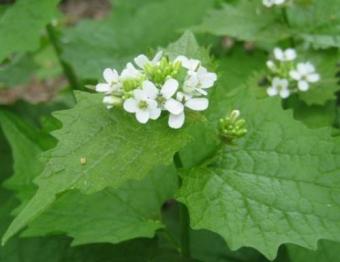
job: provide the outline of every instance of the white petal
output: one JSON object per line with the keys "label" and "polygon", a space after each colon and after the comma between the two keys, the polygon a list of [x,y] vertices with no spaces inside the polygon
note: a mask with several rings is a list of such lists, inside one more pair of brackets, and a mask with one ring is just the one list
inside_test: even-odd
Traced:
{"label": "white petal", "polygon": [[142,110],[138,110],[136,113],[136,117],[137,121],[143,124],[147,123],[150,118],[150,115],[148,111]]}
{"label": "white petal", "polygon": [[315,68],[313,64],[309,62],[308,62],[306,63],[305,64],[305,69],[307,74],[313,73],[315,72]]}
{"label": "white petal", "polygon": [[118,82],[119,78],[118,72],[115,70],[109,69],[111,68],[106,68],[103,73],[103,76],[106,82],[110,84],[110,83],[114,82]]}
{"label": "white petal", "polygon": [[205,74],[201,80],[201,87],[204,88],[208,88],[212,87],[217,79],[217,75],[214,73],[209,73]]}
{"label": "white petal", "polygon": [[145,94],[148,98],[155,99],[157,96],[159,91],[158,90],[156,86],[150,81],[147,80],[143,82],[143,89],[142,89]]}
{"label": "white petal", "polygon": [[149,111],[150,117],[152,120],[155,120],[159,118],[161,114],[161,109],[159,108],[155,108]]}
{"label": "white petal", "polygon": [[146,100],[148,99],[146,94],[143,90],[139,89],[135,89],[133,92],[133,94],[137,101],[138,100]]}
{"label": "white petal", "polygon": [[289,83],[287,79],[280,79],[280,87],[285,89],[288,88]]}
{"label": "white petal", "polygon": [[[297,55],[295,49],[290,48],[286,50],[285,49],[285,54],[286,60],[291,61],[295,59],[296,59]],[[276,4],[278,4],[277,1]]]}
{"label": "white petal", "polygon": [[174,95],[178,88],[179,84],[177,80],[173,79],[168,79],[163,86],[161,90],[161,95],[167,99],[168,99]]}
{"label": "white petal", "polygon": [[180,56],[179,56],[173,61],[177,62],[181,62],[183,66],[183,63],[188,63],[188,60],[190,60],[186,57],[182,55]]}
{"label": "white petal", "polygon": [[112,91],[111,88],[112,87],[108,84],[100,83],[96,85],[96,91],[99,92],[107,93]]}
{"label": "white petal", "polygon": [[143,67],[148,63],[150,63],[150,60],[144,55],[141,55],[137,56],[134,60],[135,64],[139,67],[141,68],[145,68]]}
{"label": "white petal", "polygon": [[280,97],[286,99],[284,98],[288,98],[290,94],[290,92],[288,88],[285,88],[281,90],[280,93]]}
{"label": "white petal", "polygon": [[184,112],[178,115],[176,115],[170,114],[169,118],[168,123],[171,128],[178,129],[182,127],[184,123],[185,117]]}
{"label": "white petal", "polygon": [[267,66],[270,70],[275,71],[277,70],[275,69],[277,69],[275,64],[272,60],[268,60],[266,63]]}
{"label": "white petal", "polygon": [[275,4],[278,5],[282,4],[286,1],[284,0],[275,0]]}
{"label": "white petal", "polygon": [[201,95],[205,96],[209,93],[203,89],[199,88],[196,88],[195,91],[196,91]]}
{"label": "white petal", "polygon": [[167,100],[164,106],[165,109],[171,113],[176,115],[180,114],[184,111],[184,107],[183,104],[178,101],[174,99],[171,99]]}
{"label": "white petal", "polygon": [[275,48],[274,51],[274,55],[277,60],[283,61],[284,59],[284,54],[283,50],[279,48]]}
{"label": "white petal", "polygon": [[130,113],[135,113],[138,109],[137,101],[135,99],[131,98],[130,98],[126,100],[125,101],[123,105],[124,110]]}
{"label": "white petal", "polygon": [[298,82],[298,89],[302,91],[307,91],[309,89],[309,85],[308,82],[302,80]]}
{"label": "white petal", "polygon": [[151,111],[152,110],[158,107],[158,102],[157,104],[156,100],[149,99],[146,101],[148,105],[148,107]]}
{"label": "white petal", "polygon": [[307,75],[307,81],[310,82],[316,82],[320,80],[320,75],[316,73],[311,74]]}
{"label": "white petal", "polygon": [[112,96],[105,96],[103,99],[103,103],[107,105],[113,105],[115,100],[114,100]]}
{"label": "white petal", "polygon": [[266,88],[268,89],[266,90],[268,95],[271,96],[275,96],[279,93],[278,92],[277,88],[273,87],[268,87],[270,88]]}
{"label": "white petal", "polygon": [[197,74],[196,73],[192,75],[185,81],[184,85],[187,87],[191,88],[195,88],[197,87],[199,83],[199,79]]}
{"label": "white petal", "polygon": [[207,98],[192,98],[185,103],[186,107],[187,107],[193,110],[198,111],[202,111],[207,109],[209,104],[209,102]]}
{"label": "white petal", "polygon": [[297,70],[300,74],[301,75],[306,75],[308,73],[308,69],[310,69],[308,65],[304,63],[299,63],[297,66]]}
{"label": "white petal", "polygon": [[115,105],[120,105],[122,103],[122,99],[118,97],[113,96],[109,95],[111,96],[105,96],[103,99],[103,103],[107,105],[107,107],[113,108],[112,107]]}
{"label": "white petal", "polygon": [[142,74],[134,67],[132,63],[128,63],[126,66],[126,68],[122,71],[121,76],[122,79],[137,78]]}
{"label": "white petal", "polygon": [[291,70],[289,73],[290,77],[295,80],[297,80],[297,81],[301,79],[302,76],[301,75],[298,71],[294,70]]}
{"label": "white petal", "polygon": [[159,51],[154,57],[152,60],[153,65],[154,64],[158,63],[161,59],[163,55],[163,51]]}
{"label": "white petal", "polygon": [[277,77],[274,77],[272,81],[272,86],[275,86],[276,87],[280,85],[281,83],[281,79]]}
{"label": "white petal", "polygon": [[198,60],[194,59],[190,59],[188,64],[187,68],[192,71],[196,71],[198,68],[201,62]]}
{"label": "white petal", "polygon": [[263,0],[262,3],[263,1],[263,5],[265,5],[267,7],[271,7],[273,5],[272,0]]}

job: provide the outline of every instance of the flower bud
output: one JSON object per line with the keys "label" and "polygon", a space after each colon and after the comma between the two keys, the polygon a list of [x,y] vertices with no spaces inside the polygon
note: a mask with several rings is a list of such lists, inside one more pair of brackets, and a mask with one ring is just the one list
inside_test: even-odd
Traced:
{"label": "flower bud", "polygon": [[232,143],[235,139],[243,137],[247,132],[246,125],[246,121],[243,119],[239,119],[240,115],[240,111],[238,110],[233,110],[231,113],[224,118],[219,119],[219,134],[222,140],[226,143]]}

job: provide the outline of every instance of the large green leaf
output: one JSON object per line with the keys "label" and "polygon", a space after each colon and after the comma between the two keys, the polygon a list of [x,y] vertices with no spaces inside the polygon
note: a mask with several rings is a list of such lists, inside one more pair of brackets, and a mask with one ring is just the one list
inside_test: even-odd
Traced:
{"label": "large green leaf", "polygon": [[235,146],[223,146],[210,161],[200,168],[195,168],[183,177],[183,186],[178,195],[178,199],[188,206],[191,218],[191,226],[196,229],[209,229],[222,235],[232,249],[237,249],[243,246],[254,247],[271,259],[275,257],[278,247],[283,243],[289,242],[310,248],[316,248],[318,240],[323,238],[327,239],[340,240],[340,191],[339,187],[340,179],[340,138],[331,138],[329,129],[310,130],[292,118],[292,113],[282,110],[278,99],[268,99],[257,100],[252,97],[250,90],[246,89],[229,100],[228,107],[239,108],[247,122],[249,134]]}
{"label": "large green leaf", "polygon": [[254,1],[242,0],[234,4],[232,3],[224,4],[222,8],[212,11],[206,16],[201,24],[193,28],[197,31],[214,34],[214,35],[234,37],[241,40],[254,41],[274,42],[287,37],[289,30],[282,21],[281,13],[276,10],[265,8],[260,1]]}
{"label": "large green leaf", "polygon": [[[207,10],[212,7],[214,0],[166,0],[162,1],[148,1],[140,6],[132,16],[131,11],[124,5],[118,5],[110,18],[100,22],[86,21],[81,22],[74,28],[67,30],[64,37],[64,53],[63,57],[73,66],[77,74],[82,78],[99,78],[102,72],[105,67],[114,67],[120,69],[136,55],[154,48],[166,45],[177,38],[180,32],[185,30],[186,27],[199,23]],[[126,6],[130,5],[128,0]]]}
{"label": "large green leaf", "polygon": [[78,104],[72,109],[59,112],[54,115],[62,122],[63,128],[52,133],[59,141],[57,147],[45,153],[46,162],[45,169],[36,181],[39,186],[37,193],[14,221],[4,238],[5,240],[19,230],[47,208],[55,199],[56,195],[69,189],[78,189],[86,193],[93,193],[108,187],[117,187],[131,179],[141,179],[156,167],[171,162],[174,153],[184,146],[189,138],[188,127],[175,131],[168,127],[165,118],[148,124],[144,126],[138,123],[132,115],[118,109],[107,110],[102,103],[102,96],[98,94],[93,94],[78,92],[77,96]]}
{"label": "large green leaf", "polygon": [[32,51],[38,48],[40,35],[46,24],[50,22],[56,15],[57,10],[56,6],[59,0],[18,0],[14,5],[6,9],[0,20],[0,63],[9,55],[15,52],[21,52]]}
{"label": "large green leaf", "polygon": [[166,200],[173,197],[177,187],[177,176],[175,168],[157,168],[148,177],[141,181],[132,181],[125,184],[118,189],[106,189],[100,192],[88,195],[84,195],[77,191],[66,192],[53,203],[50,208],[35,220],[24,233],[25,236],[39,236],[55,232],[60,233],[62,232],[74,238],[73,244],[77,244],[107,242],[116,243],[138,237],[152,237],[157,229],[163,227],[160,217],[160,208]]}

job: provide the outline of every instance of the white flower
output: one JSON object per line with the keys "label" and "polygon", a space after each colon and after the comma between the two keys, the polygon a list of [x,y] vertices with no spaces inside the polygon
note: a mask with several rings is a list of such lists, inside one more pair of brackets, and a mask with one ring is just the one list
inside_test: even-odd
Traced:
{"label": "white flower", "polygon": [[149,64],[153,65],[157,65],[161,59],[163,54],[163,53],[161,50],[160,53],[159,51],[151,61],[147,56],[146,56],[143,54],[140,55],[135,58],[134,61],[137,66],[142,69],[144,69],[145,65]]}
{"label": "white flower", "polygon": [[177,106],[176,111],[172,110],[170,112],[168,123],[171,128],[177,129],[182,127],[184,123],[185,119],[185,117],[184,106],[192,110],[197,111],[203,111],[207,109],[209,104],[209,102],[207,98],[196,97],[192,97],[191,95],[183,93],[184,92],[178,92],[176,96],[177,100],[181,102],[182,106],[183,107],[178,107]]}
{"label": "white flower", "polygon": [[275,48],[274,51],[274,57],[278,60],[284,62],[288,61],[292,61],[296,59],[297,55],[296,50],[292,48],[289,48],[285,50],[283,50],[280,48]]}
{"label": "white flower", "polygon": [[184,56],[178,56],[175,60],[175,62],[179,61],[184,68],[188,70],[188,74],[186,79],[184,83],[184,91],[187,93],[194,93],[202,95],[207,95],[207,91],[203,89],[207,89],[212,87],[217,79],[217,75],[208,71],[205,67],[201,66],[201,61],[194,59],[190,59]]}
{"label": "white flower", "polygon": [[141,77],[142,75],[142,73],[138,70],[135,67],[132,63],[128,63],[126,66],[126,67],[122,72],[120,77],[122,81],[129,79],[136,79]]}
{"label": "white flower", "polygon": [[205,89],[211,88],[214,84],[217,79],[217,75],[214,73],[208,72],[206,68],[199,66],[199,67],[196,72],[191,72],[191,73],[185,81],[184,84],[183,88],[185,92],[190,93],[194,93],[196,90],[197,94],[203,95],[207,95],[207,91]]}
{"label": "white flower", "polygon": [[135,89],[133,92],[133,97],[128,99],[124,102],[123,106],[126,111],[130,113],[135,113],[137,121],[143,124],[147,123],[151,119],[155,120],[159,118],[161,111],[156,100],[158,94],[158,90],[151,81],[144,81],[141,89]]}
{"label": "white flower", "polygon": [[316,73],[314,65],[309,62],[305,63],[300,63],[298,64],[296,69],[290,71],[290,75],[294,80],[298,81],[298,89],[301,91],[307,91],[309,88],[309,83],[313,83],[319,81],[321,76],[317,73]]}
{"label": "white flower", "polygon": [[263,0],[262,3],[263,1],[263,5],[265,5],[267,7],[272,7],[274,5],[279,5],[283,4],[286,0]]}
{"label": "white flower", "polygon": [[288,88],[289,83],[287,79],[284,79],[276,77],[272,80],[272,85],[268,88],[267,89],[267,93],[269,96],[273,96],[280,95],[281,98],[285,98],[289,97],[290,93],[289,89]]}
{"label": "white flower", "polygon": [[121,89],[122,85],[121,85],[118,72],[109,68],[106,68],[103,73],[104,81],[105,79],[106,83],[100,83],[96,85],[96,90],[97,92],[101,92],[106,94],[110,94],[115,91],[119,91]]}

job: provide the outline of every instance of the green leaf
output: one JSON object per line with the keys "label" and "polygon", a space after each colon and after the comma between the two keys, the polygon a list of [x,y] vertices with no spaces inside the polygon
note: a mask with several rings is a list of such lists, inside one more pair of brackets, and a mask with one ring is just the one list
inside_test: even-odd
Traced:
{"label": "green leaf", "polygon": [[199,59],[202,63],[203,65],[208,66],[211,61],[210,57],[209,52],[206,48],[200,47],[193,33],[189,31],[186,31],[179,39],[179,40],[175,42],[170,44],[166,49],[166,54],[171,58],[169,59],[174,59],[180,54],[186,54],[187,57]]}
{"label": "green leaf", "polygon": [[208,162],[202,167],[193,169],[187,174],[183,176],[183,185],[178,194],[178,200],[186,204],[189,210],[191,219],[191,226],[195,229],[206,229],[219,233],[233,250],[245,246],[254,247],[271,259],[275,258],[278,247],[285,242],[294,243],[309,248],[315,248],[319,239],[327,239],[340,240],[340,191],[338,186],[340,182],[340,137],[332,138],[329,129],[310,130],[300,123],[292,119],[292,113],[282,110],[278,99],[268,99],[257,100],[252,97],[250,90],[246,89],[229,100],[229,107],[238,107],[241,111],[242,117],[246,119],[247,123],[248,134],[234,146],[225,146]]}
{"label": "green leaf", "polygon": [[23,236],[40,236],[55,232],[62,232],[74,238],[73,244],[80,244],[105,242],[116,243],[138,237],[153,237],[156,230],[163,227],[160,215],[160,208],[166,200],[173,197],[177,187],[177,175],[174,167],[156,169],[148,177],[141,181],[132,181],[126,183],[118,189],[106,189],[97,193],[86,195],[82,194],[78,191],[74,191],[66,192],[53,203],[50,208],[30,224],[28,229],[24,232]]}
{"label": "green leaf", "polygon": [[15,4],[8,8],[2,16],[0,22],[0,63],[8,56],[15,52],[20,52],[33,51],[38,48],[40,35],[46,24],[50,22],[57,14],[57,10],[56,6],[59,0],[18,0]]}
{"label": "green leaf", "polygon": [[220,36],[227,36],[234,37],[240,40],[253,41],[275,42],[289,36],[287,27],[282,22],[281,14],[277,10],[265,8],[260,1],[254,1],[242,0],[237,2],[237,4],[228,3],[223,5],[222,9],[213,10],[206,16],[201,24],[194,27],[194,31],[208,33]]}
{"label": "green leaf", "polygon": [[115,8],[113,15],[107,19],[99,22],[87,21],[80,22],[76,27],[65,31],[64,42],[64,59],[72,65],[79,77],[87,79],[92,78],[99,79],[104,68],[111,67],[121,69],[138,54],[148,52],[151,48],[155,48],[166,45],[171,41],[175,40],[184,29],[200,22],[206,11],[212,7],[214,2],[213,0],[164,0],[162,1],[148,1],[139,7],[132,16],[131,10],[119,5]]}
{"label": "green leaf", "polygon": [[0,124],[5,135],[11,147],[14,161],[13,169],[14,173],[12,177],[5,181],[5,185],[7,188],[15,191],[17,196],[21,203],[24,203],[30,199],[34,194],[37,188],[32,181],[43,169],[44,165],[39,159],[39,154],[55,145],[55,141],[54,139],[23,120],[15,114],[5,111],[0,111]]}
{"label": "green leaf", "polygon": [[21,229],[29,222],[40,214],[55,201],[56,195],[70,189],[78,189],[85,193],[95,193],[107,187],[117,188],[130,179],[140,180],[156,167],[168,164],[172,161],[173,154],[184,146],[190,137],[188,133],[189,127],[177,131],[170,129],[167,125],[167,119],[158,120],[144,126],[138,123],[132,115],[118,109],[107,110],[102,103],[102,94],[76,93],[78,104],[72,109],[55,113],[56,118],[62,122],[63,128],[52,133],[59,141],[57,147],[47,152],[44,156],[47,160],[44,170],[35,182],[39,185],[39,190],[25,208],[13,222],[4,237],[4,241]]}
{"label": "green leaf", "polygon": [[291,262],[307,262],[305,261],[312,262],[333,262],[338,261],[340,254],[340,244],[335,242],[328,241],[322,240],[324,241],[320,241],[318,246],[318,250],[316,251],[309,250],[304,248],[292,245],[288,245],[288,252],[290,259]]}

